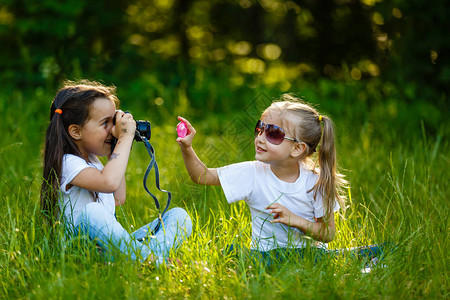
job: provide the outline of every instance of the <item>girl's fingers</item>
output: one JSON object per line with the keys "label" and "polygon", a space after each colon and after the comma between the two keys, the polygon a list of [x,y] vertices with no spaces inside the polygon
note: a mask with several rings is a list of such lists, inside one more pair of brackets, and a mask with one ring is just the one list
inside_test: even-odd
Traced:
{"label": "girl's fingers", "polygon": [[124,127],[133,132],[135,131],[136,127],[136,122],[133,118],[132,114],[128,113],[121,112],[120,118],[115,121],[117,121],[116,124],[118,123],[120,127],[120,128]]}
{"label": "girl's fingers", "polygon": [[127,113],[123,112],[122,118],[126,118],[131,119],[133,118],[133,115],[131,113],[127,112],[125,112]]}
{"label": "girl's fingers", "polygon": [[193,127],[190,122],[186,119],[180,116],[179,115],[178,120],[183,122],[187,125],[188,129],[188,130],[192,132]]}
{"label": "girl's fingers", "polygon": [[121,117],[123,117],[125,114],[126,113],[121,110],[118,110],[116,113]]}
{"label": "girl's fingers", "polygon": [[272,204],[268,206],[267,205],[266,209],[274,209],[278,207],[278,205],[276,204]]}
{"label": "girl's fingers", "polygon": [[184,123],[188,126],[191,126],[190,122],[186,119],[180,116],[178,116],[178,120]]}
{"label": "girl's fingers", "polygon": [[116,116],[116,123],[117,123],[122,120],[124,119],[125,120],[128,118],[126,113],[122,111],[117,111]]}
{"label": "girl's fingers", "polygon": [[178,116],[178,120],[186,124],[187,132],[186,136],[181,138],[177,138],[177,142],[181,145],[183,144],[186,146],[190,146],[192,143],[192,141],[196,133],[196,131],[193,127],[188,120],[180,116]]}
{"label": "girl's fingers", "polygon": [[178,116],[178,120],[190,125],[189,121],[186,119],[180,116]]}

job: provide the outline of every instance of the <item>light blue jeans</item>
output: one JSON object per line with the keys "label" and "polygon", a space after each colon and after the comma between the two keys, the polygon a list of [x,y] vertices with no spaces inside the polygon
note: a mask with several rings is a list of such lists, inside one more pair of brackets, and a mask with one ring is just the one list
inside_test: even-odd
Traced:
{"label": "light blue jeans", "polygon": [[85,206],[85,208],[79,219],[78,223],[73,229],[72,234],[83,234],[88,235],[90,239],[95,240],[105,251],[107,256],[113,253],[114,248],[129,256],[134,260],[145,261],[152,253],[156,259],[156,265],[160,264],[168,258],[171,249],[179,247],[183,241],[189,237],[192,231],[192,223],[190,217],[184,209],[180,208],[174,208],[166,212],[162,219],[163,221],[158,232],[152,235],[151,230],[156,226],[158,219],[155,220],[139,229],[131,234],[123,228],[114,215],[109,211],[101,203],[93,202]]}

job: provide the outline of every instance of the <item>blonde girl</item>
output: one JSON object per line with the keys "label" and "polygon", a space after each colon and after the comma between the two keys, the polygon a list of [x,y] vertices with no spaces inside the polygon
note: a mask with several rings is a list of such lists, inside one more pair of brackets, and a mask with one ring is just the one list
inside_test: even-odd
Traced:
{"label": "blonde girl", "polygon": [[[262,114],[255,127],[255,161],[249,161],[218,168],[208,168],[197,156],[192,147],[192,142],[196,132],[192,125],[183,117],[178,119],[186,123],[189,133],[185,138],[177,138],[189,177],[196,183],[210,185],[221,185],[228,203],[244,200],[250,208],[252,220],[252,236],[251,249],[264,252],[280,248],[294,248],[301,249],[307,246],[309,239],[304,239],[305,234],[319,242],[329,243],[335,236],[334,212],[344,205],[344,197],[340,191],[346,182],[337,171],[334,129],[331,119],[318,113],[314,108],[289,95],[283,95],[280,100],[272,103]],[[315,164],[312,159],[314,152],[318,152]]]}

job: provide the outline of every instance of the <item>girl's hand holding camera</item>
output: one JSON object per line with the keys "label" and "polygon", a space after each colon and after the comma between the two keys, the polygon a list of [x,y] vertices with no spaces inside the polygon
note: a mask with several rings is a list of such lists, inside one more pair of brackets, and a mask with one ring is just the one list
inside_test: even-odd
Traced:
{"label": "girl's hand holding camera", "polygon": [[131,136],[133,139],[135,134],[136,128],[136,123],[133,117],[130,113],[126,113],[120,110],[119,109],[116,113],[115,118],[115,124],[112,129],[112,135],[118,139],[125,136]]}

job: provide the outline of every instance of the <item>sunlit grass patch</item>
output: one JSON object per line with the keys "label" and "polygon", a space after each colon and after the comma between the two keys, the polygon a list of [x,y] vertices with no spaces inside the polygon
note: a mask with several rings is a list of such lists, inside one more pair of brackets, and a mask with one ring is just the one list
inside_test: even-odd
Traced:
{"label": "sunlit grass patch", "polygon": [[[362,272],[368,262],[350,257],[321,260],[293,255],[277,261],[269,267],[252,259],[244,249],[250,245],[251,217],[245,202],[228,205],[220,188],[196,185],[188,179],[176,140],[176,115],[152,126],[152,139],[161,173],[161,187],[174,193],[171,207],[180,206],[187,210],[193,221],[193,234],[179,249],[171,253],[171,260],[181,263],[156,268],[118,256],[114,262],[105,261],[94,242],[78,237],[66,240],[60,223],[45,224],[38,204],[42,163],[40,156],[44,126],[47,121],[50,96],[36,95],[29,104],[20,94],[0,97],[11,104],[1,106],[2,134],[0,141],[0,271],[0,298],[171,298],[267,298],[272,297],[305,298],[446,298],[449,294],[448,262],[449,170],[449,132],[443,121],[439,128],[430,131],[420,124],[403,124],[385,116],[386,108],[380,105],[365,106],[359,102],[352,106],[344,101],[332,109],[333,101],[324,99],[321,108],[329,110],[338,130],[339,164],[350,183],[348,208],[342,219],[336,215],[337,235],[328,246],[331,250],[387,242],[395,243],[382,260],[367,273]],[[151,221],[157,216],[155,205],[142,186],[143,175],[150,159],[142,143],[134,143],[127,171],[128,198],[125,205],[117,209],[117,218],[130,232]],[[224,115],[200,117],[200,113],[186,111],[186,116],[193,114],[196,128],[200,129],[194,145],[209,166],[214,167],[227,163],[253,159],[253,149],[247,147],[241,152],[229,150],[220,135],[233,118]],[[219,151],[228,152],[225,158],[209,154],[205,145],[212,145]],[[230,245],[240,246],[243,252],[231,253],[226,251]],[[155,192],[164,208],[167,199],[165,194]],[[343,86],[338,95],[350,95],[355,92]],[[154,175],[149,175],[148,185],[154,191]],[[247,104],[253,99],[240,99]]]}

